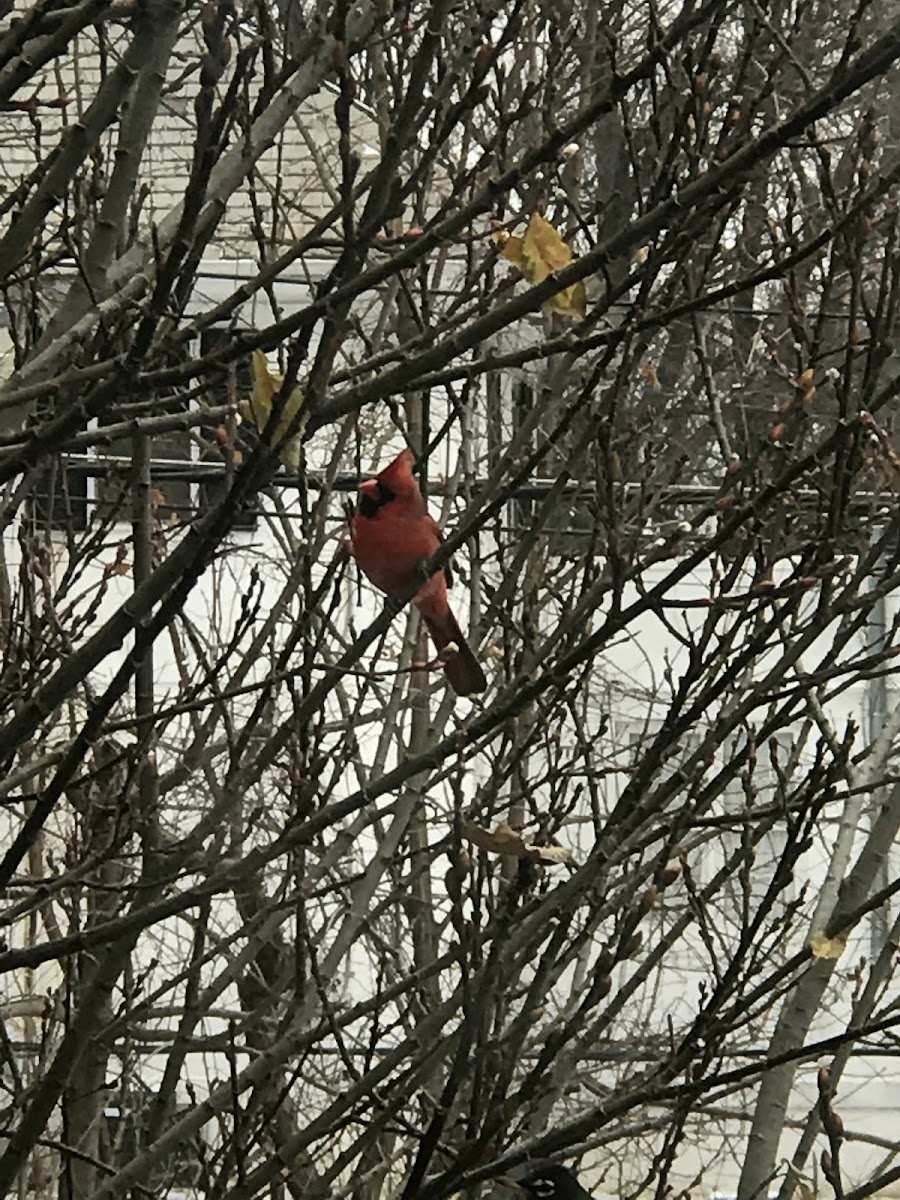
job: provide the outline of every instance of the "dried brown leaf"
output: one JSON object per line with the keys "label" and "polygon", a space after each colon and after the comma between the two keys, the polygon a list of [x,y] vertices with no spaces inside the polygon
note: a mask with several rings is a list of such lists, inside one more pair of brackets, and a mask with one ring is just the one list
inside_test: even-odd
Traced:
{"label": "dried brown leaf", "polygon": [[812,936],[809,943],[814,958],[838,960],[846,947],[849,936],[850,930],[845,930],[833,937],[827,937],[824,931],[819,931]]}
{"label": "dried brown leaf", "polygon": [[493,830],[488,830],[470,821],[464,821],[462,831],[464,836],[475,845],[490,853],[533,861],[551,865],[560,865],[569,861],[572,855],[568,849],[558,846],[540,846],[526,842],[521,833],[504,823],[497,824]]}
{"label": "dried brown leaf", "polygon": [[655,364],[650,359],[642,366],[642,375],[653,391],[661,391],[661,385]]}
{"label": "dried brown leaf", "polygon": [[[265,354],[256,348],[251,357],[253,380],[253,389],[250,397],[239,404],[240,417],[249,422],[260,432],[264,431],[271,417],[274,397],[282,387],[284,377],[269,371]],[[281,459],[290,470],[297,471],[299,467],[303,431],[306,421],[306,416],[298,417],[305,402],[304,394],[299,387],[294,389],[285,404],[271,443]]]}
{"label": "dried brown leaf", "polygon": [[[523,236],[512,236],[499,229],[493,236],[501,245],[501,255],[516,267],[530,284],[540,284],[552,273],[568,266],[572,261],[572,251],[554,226],[536,211],[531,217]],[[587,300],[584,283],[580,281],[559,291],[545,302],[545,306],[571,317],[584,318]]]}

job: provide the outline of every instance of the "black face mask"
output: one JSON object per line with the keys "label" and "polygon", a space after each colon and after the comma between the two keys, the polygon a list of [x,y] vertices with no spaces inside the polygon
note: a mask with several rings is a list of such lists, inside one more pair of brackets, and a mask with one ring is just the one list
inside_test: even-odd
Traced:
{"label": "black face mask", "polygon": [[372,519],[376,517],[380,508],[395,498],[395,492],[380,480],[376,480],[377,494],[373,495],[369,492],[361,493],[359,498],[358,509],[361,516],[368,519]]}

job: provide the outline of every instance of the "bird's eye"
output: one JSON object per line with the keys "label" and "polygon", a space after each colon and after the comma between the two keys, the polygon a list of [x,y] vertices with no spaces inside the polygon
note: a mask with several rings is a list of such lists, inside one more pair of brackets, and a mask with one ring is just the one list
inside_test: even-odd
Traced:
{"label": "bird's eye", "polygon": [[555,1194],[555,1185],[552,1180],[544,1177],[540,1177],[531,1181],[530,1186],[534,1193],[545,1200],[550,1200]]}
{"label": "bird's eye", "polygon": [[377,481],[377,485],[379,494],[379,499],[382,504],[390,501],[395,498],[395,492],[389,487],[381,481]]}

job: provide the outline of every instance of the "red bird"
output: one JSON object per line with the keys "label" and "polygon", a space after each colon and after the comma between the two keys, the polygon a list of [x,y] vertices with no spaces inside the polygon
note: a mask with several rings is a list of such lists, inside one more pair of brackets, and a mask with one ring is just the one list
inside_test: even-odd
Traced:
{"label": "red bird", "polygon": [[[362,484],[357,508],[352,521],[351,551],[363,572],[378,589],[389,595],[397,595],[407,587],[417,569],[437,551],[444,538],[440,528],[429,514],[412,471],[413,455],[407,448],[375,478]],[[487,683],[483,670],[465,640],[448,602],[447,591],[452,582],[451,570],[447,567],[433,574],[413,597],[413,603],[422,615],[438,653],[454,642],[458,650],[446,656],[444,663],[449,682],[457,694],[462,696],[485,691]]]}

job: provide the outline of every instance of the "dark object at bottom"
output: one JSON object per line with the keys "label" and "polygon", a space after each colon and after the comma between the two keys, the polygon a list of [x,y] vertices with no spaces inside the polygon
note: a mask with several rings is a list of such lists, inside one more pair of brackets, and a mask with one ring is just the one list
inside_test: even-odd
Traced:
{"label": "dark object at bottom", "polygon": [[590,1193],[584,1189],[572,1171],[559,1163],[546,1163],[532,1168],[520,1179],[515,1180],[508,1177],[502,1177],[499,1182],[517,1191],[525,1193],[531,1200],[593,1200]]}

